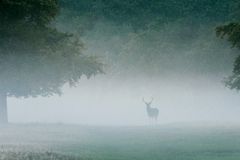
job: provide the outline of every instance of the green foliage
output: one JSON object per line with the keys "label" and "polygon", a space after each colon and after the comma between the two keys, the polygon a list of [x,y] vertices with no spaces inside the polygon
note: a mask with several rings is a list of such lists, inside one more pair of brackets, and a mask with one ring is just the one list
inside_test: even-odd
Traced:
{"label": "green foliage", "polygon": [[44,96],[61,93],[61,88],[66,82],[73,86],[78,82],[82,75],[90,76],[102,72],[101,65],[94,57],[87,56],[82,54],[83,44],[76,38],[70,34],[58,31],[51,23],[58,13],[59,9],[58,0],[2,0],[0,3],[0,15],[1,19],[0,30],[0,88],[1,92],[5,92],[9,96],[23,97],[43,95]]}
{"label": "green foliage", "polygon": [[234,47],[240,48],[240,24],[238,23],[229,23],[229,24],[217,27],[216,29],[216,33],[218,37],[223,38],[224,38],[226,35],[228,40],[233,46]]}
{"label": "green foliage", "polygon": [[[238,23],[229,23],[229,24],[217,27],[216,29],[216,33],[218,37],[222,38],[227,37],[227,39],[232,45],[232,46],[237,48],[240,49],[240,24]],[[226,85],[232,89],[240,90],[240,56],[239,54],[234,63],[233,74],[227,79],[226,84]]]}
{"label": "green foliage", "polygon": [[17,22],[15,21],[20,21],[23,23],[32,23],[38,25],[43,25],[47,24],[53,20],[57,14],[59,10],[58,0],[1,0],[0,3],[0,11],[1,9],[0,15],[0,19],[3,24],[3,22],[7,23],[11,23],[15,24]]}

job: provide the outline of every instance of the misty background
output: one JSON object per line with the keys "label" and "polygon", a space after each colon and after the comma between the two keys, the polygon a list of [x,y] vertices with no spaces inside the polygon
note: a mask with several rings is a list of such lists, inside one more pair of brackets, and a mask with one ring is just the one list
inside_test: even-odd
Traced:
{"label": "misty background", "polygon": [[146,1],[142,0],[136,1],[127,0],[123,1],[117,0],[112,1],[96,0],[83,1],[71,0],[61,0],[61,11],[56,21],[52,24],[62,31],[73,33],[79,37],[85,46],[84,53],[97,56],[100,61],[104,63],[105,74],[95,76],[88,80],[85,76],[75,88],[64,86],[62,95],[45,98],[9,98],[9,122],[15,122],[72,123],[92,125],[140,125],[149,124],[145,108],[142,98],[149,100],[154,97],[153,106],[159,108],[159,124],[185,122],[209,122],[218,123],[239,122],[240,105],[239,93],[228,89],[223,85],[224,78],[231,74],[234,59],[238,51],[225,41],[217,38],[215,34],[215,27],[236,19],[239,14],[235,12],[237,0],[222,1],[206,0],[200,1],[188,0],[176,1],[158,0]]}

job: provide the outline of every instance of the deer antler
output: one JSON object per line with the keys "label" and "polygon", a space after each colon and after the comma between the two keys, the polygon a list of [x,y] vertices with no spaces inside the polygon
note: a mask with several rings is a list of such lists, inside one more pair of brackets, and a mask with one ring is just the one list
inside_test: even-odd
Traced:
{"label": "deer antler", "polygon": [[147,103],[144,99],[143,97],[142,100],[144,103]]}
{"label": "deer antler", "polygon": [[151,97],[151,101],[148,103],[152,103],[153,99],[154,101],[153,97]]}
{"label": "deer antler", "polygon": [[148,102],[147,103],[143,97],[142,99],[145,104],[151,104],[153,100],[153,97],[151,97],[151,101]]}

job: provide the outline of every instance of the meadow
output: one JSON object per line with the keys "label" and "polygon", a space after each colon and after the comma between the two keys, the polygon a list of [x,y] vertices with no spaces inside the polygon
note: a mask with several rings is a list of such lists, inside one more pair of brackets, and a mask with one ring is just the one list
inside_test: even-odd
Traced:
{"label": "meadow", "polygon": [[188,125],[184,124],[168,125],[140,126],[125,127],[95,126],[72,125],[56,124],[22,124],[20,125],[13,124],[5,126],[1,126],[0,131],[0,160],[23,160],[27,159],[32,160],[114,160],[198,160],[240,160],[240,126],[236,125]]}

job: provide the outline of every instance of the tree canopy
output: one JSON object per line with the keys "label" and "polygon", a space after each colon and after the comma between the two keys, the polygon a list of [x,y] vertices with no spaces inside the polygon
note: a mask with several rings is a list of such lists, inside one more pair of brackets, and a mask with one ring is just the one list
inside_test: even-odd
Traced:
{"label": "tree canopy", "polygon": [[231,16],[232,9],[236,2],[236,0],[179,0],[123,0],[90,0],[86,1],[82,0],[60,0],[60,4],[63,9],[69,10],[72,17],[82,15],[87,15],[89,20],[96,21],[97,19],[108,20],[114,23],[118,23],[119,25],[126,24],[133,26],[136,29],[142,29],[152,24],[153,23],[162,24],[174,21],[178,19],[190,17],[190,19],[200,23],[204,22],[219,21],[223,21],[227,19]]}
{"label": "tree canopy", "polygon": [[71,34],[58,31],[51,22],[55,19],[58,14],[60,9],[58,0],[1,0],[0,3],[0,55],[0,89],[1,93],[5,93],[9,96],[25,97],[32,96],[36,96],[40,95],[45,96],[61,93],[61,86],[68,82],[71,86],[78,82],[82,75],[90,76],[102,72],[102,64],[98,62],[95,57],[88,56],[82,53],[83,45],[80,40]]}
{"label": "tree canopy", "polygon": [[90,0],[86,1],[82,0],[60,0],[60,4],[63,14],[57,18],[58,25],[62,30],[73,31],[83,37],[88,49],[87,52],[92,53],[98,49],[98,55],[103,56],[108,70],[108,75],[112,72],[111,76],[118,74],[120,77],[127,74],[132,77],[134,74],[148,76],[161,76],[183,72],[191,74],[218,76],[224,76],[226,72],[231,71],[231,63],[234,58],[236,50],[231,50],[227,44],[216,37],[214,30],[217,25],[225,23],[236,17],[232,15],[237,0],[142,0]]}

